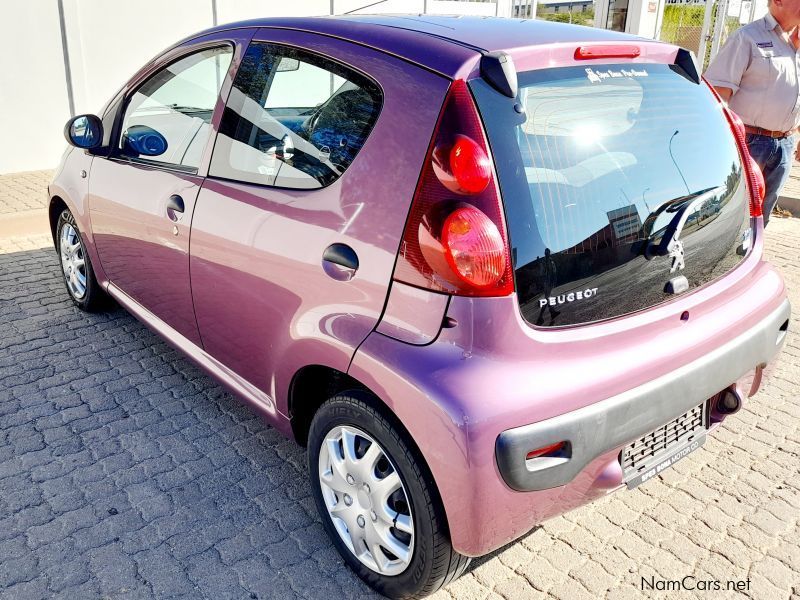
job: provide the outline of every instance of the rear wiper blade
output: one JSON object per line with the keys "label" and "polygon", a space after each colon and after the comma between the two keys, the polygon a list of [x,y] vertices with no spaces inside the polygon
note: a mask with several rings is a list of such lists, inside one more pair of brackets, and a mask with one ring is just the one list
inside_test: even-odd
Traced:
{"label": "rear wiper blade", "polygon": [[679,237],[691,213],[702,204],[724,191],[727,186],[721,185],[678,198],[664,204],[654,213],[649,216],[645,224],[645,231],[652,228],[657,218],[663,213],[675,213],[665,229],[660,241],[656,243],[651,240],[652,234],[649,234],[642,247],[642,253],[646,259],[650,260],[657,256],[673,256],[673,262],[670,272],[683,268],[683,245]]}

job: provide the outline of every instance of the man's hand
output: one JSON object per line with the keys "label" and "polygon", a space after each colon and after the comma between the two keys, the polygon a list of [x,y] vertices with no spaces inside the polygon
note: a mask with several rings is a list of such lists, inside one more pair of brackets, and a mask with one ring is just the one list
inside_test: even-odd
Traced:
{"label": "man's hand", "polygon": [[794,158],[796,161],[800,161],[800,141],[798,141],[798,143],[795,149]]}

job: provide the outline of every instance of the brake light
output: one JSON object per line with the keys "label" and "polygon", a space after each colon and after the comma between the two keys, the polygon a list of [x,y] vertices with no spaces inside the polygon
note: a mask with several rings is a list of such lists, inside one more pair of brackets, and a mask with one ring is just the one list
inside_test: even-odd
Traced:
{"label": "brake light", "polygon": [[480,118],[466,83],[458,79],[451,85],[432,138],[405,228],[394,278],[408,284],[458,295],[473,296],[504,296],[513,292],[513,277],[505,224],[497,182]]}
{"label": "brake light", "polygon": [[464,135],[458,134],[449,154],[449,160],[451,172],[459,186],[459,191],[471,194],[480,193],[487,187],[491,179],[491,165],[487,156],[478,143]]}
{"label": "brake light", "polygon": [[740,155],[747,179],[750,196],[750,211],[751,217],[763,217],[763,200],[765,196],[765,182],[763,174],[759,166],[749,153],[746,141],[746,129],[741,117],[724,105],[723,110],[736,139]]}
{"label": "brake light", "polygon": [[577,60],[601,59],[616,58],[635,58],[641,55],[640,47],[636,46],[616,44],[618,45],[603,45],[581,46],[575,50],[574,57]]}

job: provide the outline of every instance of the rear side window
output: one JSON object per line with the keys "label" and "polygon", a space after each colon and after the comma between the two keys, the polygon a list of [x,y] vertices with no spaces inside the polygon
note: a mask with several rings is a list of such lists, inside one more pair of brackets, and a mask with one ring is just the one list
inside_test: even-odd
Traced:
{"label": "rear side window", "polygon": [[[523,316],[532,324],[543,326],[575,325],[618,316],[665,302],[683,291],[683,281],[690,290],[723,275],[740,262],[750,247],[748,197],[736,144],[723,114],[707,88],[686,79],[674,65],[625,65],[547,69],[521,74],[517,110],[479,79],[471,84],[487,128],[500,179],[515,268],[516,287]],[[680,245],[668,243],[675,232]]]}
{"label": "rear side window", "polygon": [[223,117],[211,162],[210,175],[234,180],[279,187],[309,189],[324,187],[337,179],[355,159],[377,119],[382,102],[380,90],[371,80],[353,70],[321,57],[286,47],[254,42],[249,48],[238,71]]}

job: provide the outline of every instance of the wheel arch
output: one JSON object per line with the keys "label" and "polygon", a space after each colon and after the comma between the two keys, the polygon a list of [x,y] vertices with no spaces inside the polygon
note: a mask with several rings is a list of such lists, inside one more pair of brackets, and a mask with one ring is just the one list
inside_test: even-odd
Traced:
{"label": "wheel arch", "polygon": [[319,407],[327,400],[339,393],[349,390],[360,390],[368,392],[380,402],[374,394],[360,382],[343,372],[331,367],[319,364],[305,366],[298,370],[293,377],[289,386],[288,401],[288,409],[292,432],[295,439],[301,446],[306,446],[311,422]]}
{"label": "wheel arch", "polygon": [[309,429],[314,416],[323,403],[338,394],[349,392],[356,396],[378,412],[392,424],[402,435],[407,445],[414,454],[419,463],[419,467],[432,484],[432,492],[441,510],[440,516],[449,535],[449,523],[447,514],[437,482],[422,450],[406,426],[384,400],[375,392],[357,379],[334,368],[322,365],[309,365],[300,369],[294,376],[290,385],[288,403],[291,426],[295,441],[303,447],[307,446]]}
{"label": "wheel arch", "polygon": [[59,216],[66,209],[70,209],[65,200],[58,195],[53,195],[50,199],[48,209],[48,215],[50,230],[55,245],[56,242],[56,228]]}

